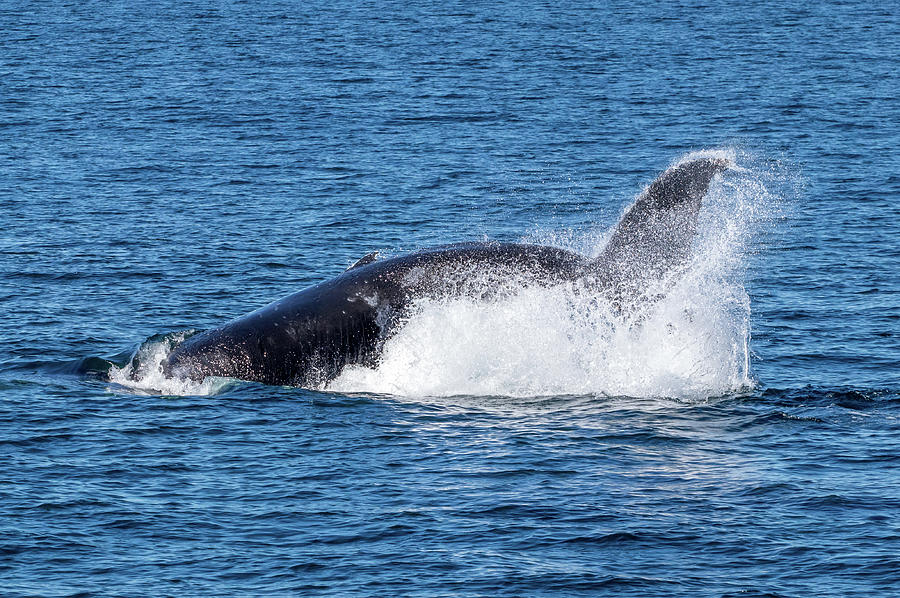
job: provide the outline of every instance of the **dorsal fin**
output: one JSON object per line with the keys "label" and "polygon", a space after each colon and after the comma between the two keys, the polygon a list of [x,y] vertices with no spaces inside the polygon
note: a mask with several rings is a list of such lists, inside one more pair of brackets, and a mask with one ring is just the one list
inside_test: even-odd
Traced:
{"label": "dorsal fin", "polygon": [[599,272],[615,289],[619,296],[626,297],[638,295],[655,281],[664,279],[668,274],[682,265],[687,258],[696,229],[698,216],[702,201],[714,176],[731,166],[730,160],[713,158],[699,158],[671,167],[660,175],[638,198],[620,220],[603,252],[595,262]]}
{"label": "dorsal fin", "polygon": [[362,257],[346,269],[347,271],[351,270],[355,268],[369,264],[376,260],[379,252],[376,250]]}

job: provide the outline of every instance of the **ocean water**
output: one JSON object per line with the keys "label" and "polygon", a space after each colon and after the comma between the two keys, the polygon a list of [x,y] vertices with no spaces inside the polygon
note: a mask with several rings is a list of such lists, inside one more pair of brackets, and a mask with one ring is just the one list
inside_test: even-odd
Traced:
{"label": "ocean water", "polygon": [[[900,28],[894,7],[862,2],[502,3],[247,2],[0,3],[0,542],[0,594],[5,596],[316,595],[349,596],[890,596],[900,593],[900,140]],[[596,255],[625,207],[661,170],[696,153],[729,157],[735,164],[709,190],[689,268],[639,325],[618,323],[598,300],[576,301],[566,289],[529,289],[499,302],[423,301],[374,368],[350,367],[324,388],[274,387],[232,380],[170,381],[152,371],[166,354],[160,338],[212,327],[340,272],[371,250],[394,256],[437,244],[485,239],[538,242]],[[138,383],[129,378],[130,357],[140,349],[153,367]]]}

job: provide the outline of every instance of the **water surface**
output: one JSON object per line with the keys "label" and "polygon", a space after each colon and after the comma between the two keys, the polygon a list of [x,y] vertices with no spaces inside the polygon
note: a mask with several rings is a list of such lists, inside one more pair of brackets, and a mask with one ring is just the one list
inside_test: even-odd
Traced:
{"label": "water surface", "polygon": [[[898,593],[900,406],[898,193],[898,25],[896,11],[859,2],[791,3],[489,4],[247,3],[0,4],[0,173],[0,298],[0,587],[5,595],[431,595],[801,596],[890,595]],[[636,192],[673,161],[698,150],[731,152],[748,171],[722,178],[706,210],[694,268],[643,333],[598,345],[589,335],[559,336],[561,321],[547,296],[525,297],[492,313],[464,303],[425,310],[377,371],[349,372],[331,389],[280,388],[237,382],[165,390],[120,385],[101,376],[154,334],[209,328],[335,274],[374,249],[391,256],[435,244],[469,240],[537,241],[593,253]]]}

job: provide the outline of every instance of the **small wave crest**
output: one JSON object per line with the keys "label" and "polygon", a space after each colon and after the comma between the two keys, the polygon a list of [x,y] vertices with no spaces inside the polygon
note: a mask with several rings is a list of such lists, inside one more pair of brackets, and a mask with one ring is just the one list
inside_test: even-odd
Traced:
{"label": "small wave crest", "polygon": [[217,394],[233,381],[227,378],[209,377],[200,382],[186,378],[168,377],[164,374],[162,365],[175,346],[196,332],[191,330],[152,336],[142,343],[128,363],[120,367],[113,365],[108,372],[108,380],[114,385],[125,388],[129,392],[138,394],[187,396]]}

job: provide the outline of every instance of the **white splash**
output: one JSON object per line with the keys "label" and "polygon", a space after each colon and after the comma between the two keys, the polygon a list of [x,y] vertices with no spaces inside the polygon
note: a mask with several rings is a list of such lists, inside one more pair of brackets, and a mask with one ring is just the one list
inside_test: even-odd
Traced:
{"label": "white splash", "polygon": [[[496,395],[521,397],[568,394],[699,399],[740,391],[753,385],[750,369],[750,300],[741,282],[748,243],[759,220],[770,216],[776,203],[758,169],[736,165],[753,158],[733,150],[709,150],[685,155],[672,165],[703,157],[726,158],[735,165],[715,180],[705,199],[692,260],[672,288],[636,320],[618,314],[609,301],[574,283],[551,288],[529,287],[512,296],[490,302],[461,298],[419,302],[407,324],[387,342],[378,367],[348,366],[326,389],[343,392],[366,392],[408,396]],[[601,244],[586,252],[597,256],[603,248]]]}
{"label": "white splash", "polygon": [[132,393],[154,395],[192,396],[210,395],[220,392],[233,381],[227,378],[209,377],[200,382],[185,378],[171,378],[164,375],[161,365],[174,347],[194,331],[185,331],[151,338],[142,343],[129,363],[122,367],[113,366],[109,372],[109,381],[114,385],[121,387]]}

